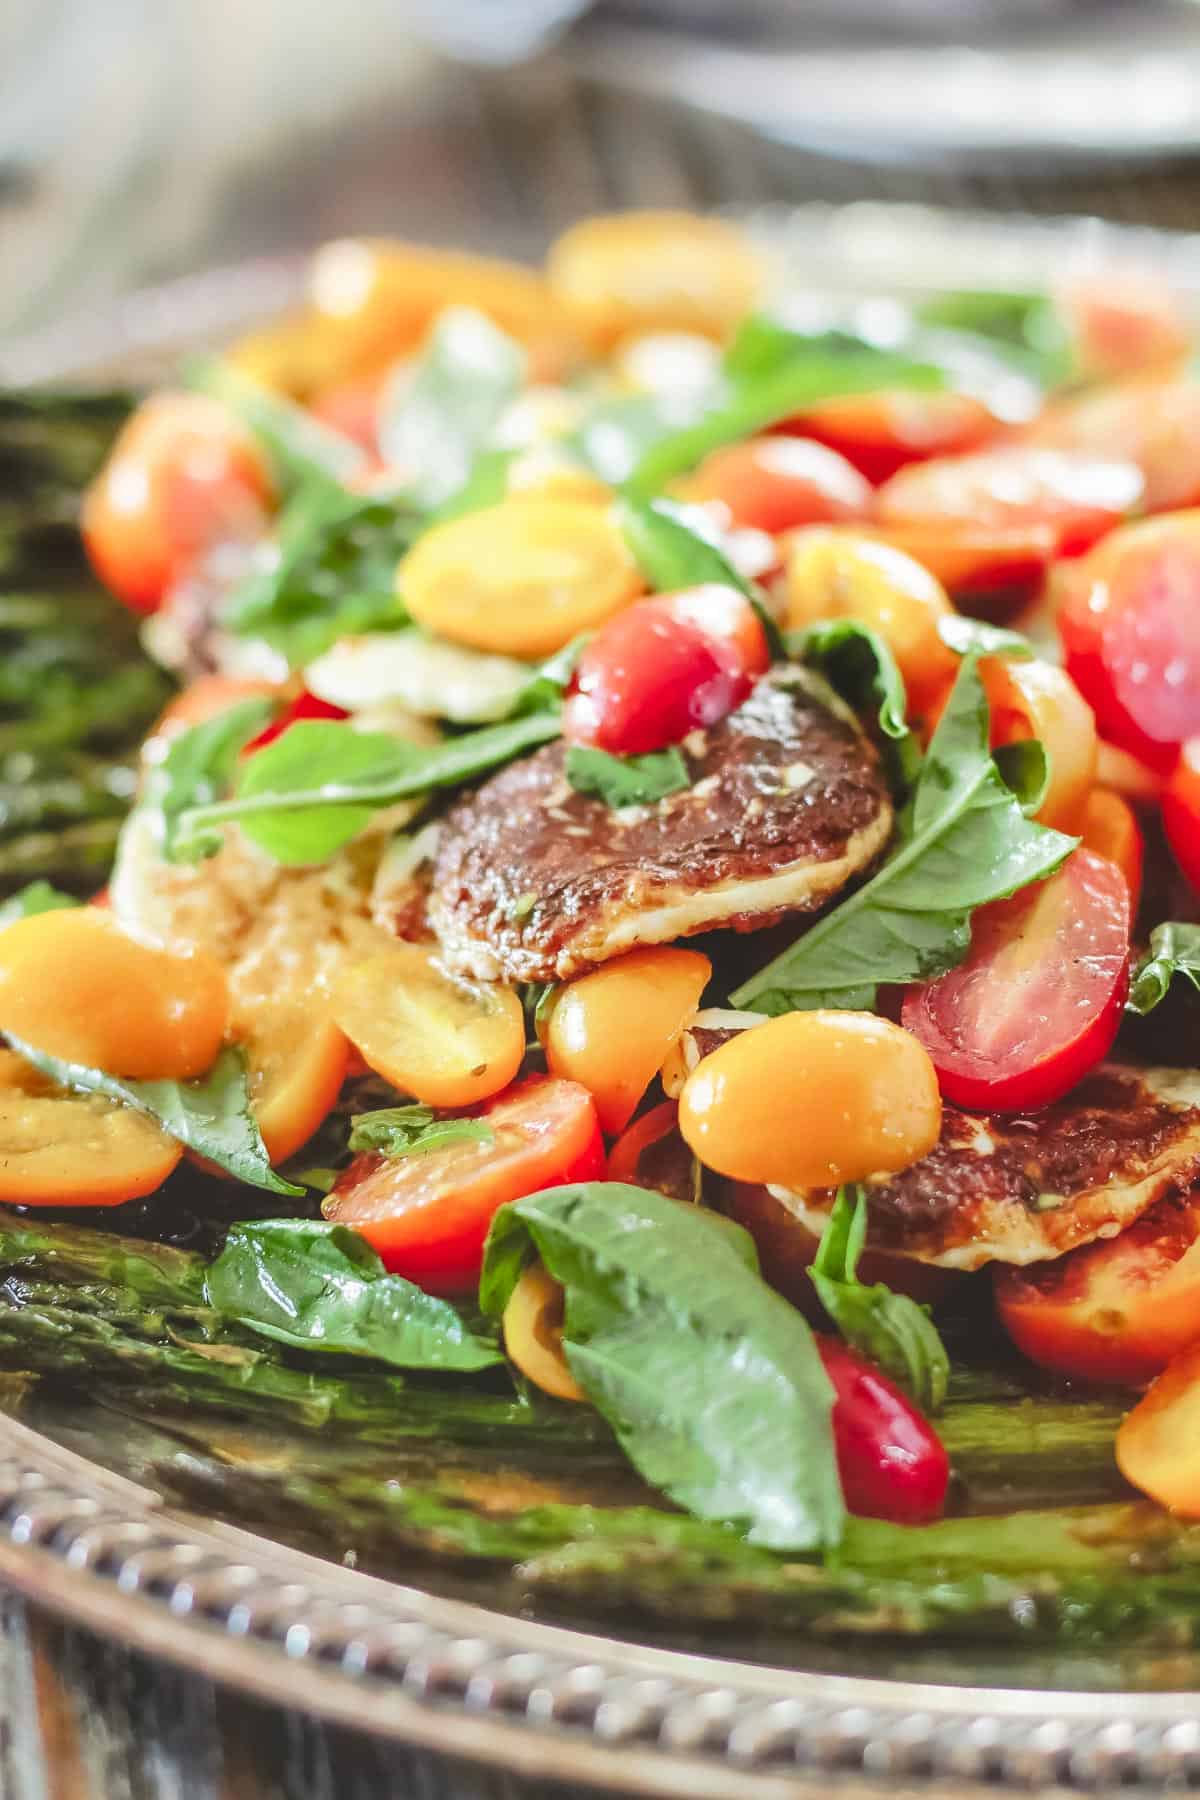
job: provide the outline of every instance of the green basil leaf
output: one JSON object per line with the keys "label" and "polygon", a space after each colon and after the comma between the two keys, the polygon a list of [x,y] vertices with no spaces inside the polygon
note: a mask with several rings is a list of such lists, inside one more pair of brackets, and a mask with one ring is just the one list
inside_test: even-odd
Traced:
{"label": "green basil leaf", "polygon": [[1036,814],[1044,802],[1050,781],[1050,761],[1043,742],[1035,739],[1023,739],[996,748],[992,755],[1002,779],[1016,797],[1024,813],[1030,818]]}
{"label": "green basil leaf", "polygon": [[885,1284],[863,1285],[856,1273],[867,1229],[866,1193],[860,1186],[841,1187],[809,1273],[822,1304],[845,1341],[872,1361],[902,1386],[925,1412],[935,1412],[944,1404],[949,1376],[949,1360],[940,1337],[926,1309],[907,1296],[893,1292]]}
{"label": "green basil leaf", "polygon": [[494,1132],[485,1119],[440,1117],[429,1107],[414,1104],[382,1109],[352,1116],[348,1147],[354,1152],[377,1151],[392,1159],[439,1149],[456,1142],[469,1141],[490,1144],[494,1142]]}
{"label": "green basil leaf", "polygon": [[678,746],[637,756],[619,757],[604,751],[581,745],[571,745],[566,752],[565,771],[568,782],[576,791],[599,798],[611,808],[651,804],[692,784],[685,758]]}
{"label": "green basil leaf", "polygon": [[559,651],[550,656],[537,667],[528,683],[520,692],[512,708],[512,717],[542,712],[557,712],[572,681],[581,656],[590,638],[591,633],[581,633]]}
{"label": "green basil leaf", "polygon": [[508,494],[508,475],[516,453],[506,449],[485,449],[478,454],[463,484],[431,514],[428,523],[432,526],[500,503]]}
{"label": "green basil leaf", "polygon": [[906,793],[915,781],[921,758],[918,745],[907,724],[907,696],[904,681],[889,646],[875,629],[850,618],[820,621],[785,638],[786,655],[818,668],[833,688],[861,717],[873,711],[880,733],[889,744],[894,784]]}
{"label": "green basil leaf", "polygon": [[575,1379],[610,1424],[640,1475],[701,1518],[726,1520],[746,1530],[749,1541],[792,1551],[834,1547],[842,1538],[844,1515],[831,1428],[832,1390],[803,1316],[762,1281],[750,1236],[718,1216],[651,1191],[621,1184],[583,1183],[534,1194],[499,1211],[489,1234],[479,1298],[484,1311],[499,1318],[523,1267],[536,1255],[565,1291],[563,1350]]}
{"label": "green basil leaf", "polygon": [[248,428],[268,455],[278,487],[286,495],[308,482],[342,483],[365,469],[369,458],[360,445],[318,420],[314,415],[252,378],[233,363],[219,356],[201,355],[186,359],[181,374],[186,386],[212,396]]}
{"label": "green basil leaf", "polygon": [[240,751],[269,722],[275,706],[268,697],[244,699],[226,710],[183,731],[171,741],[163,761],[147,777],[142,809],[155,814],[162,852],[166,861],[198,860],[217,851],[221,838],[216,831],[190,839],[185,856],[179,844],[181,816],[191,808],[212,804],[225,796],[232,780]]}
{"label": "green basil leaf", "polygon": [[618,520],[631,550],[649,583],[657,592],[670,592],[710,583],[733,587],[749,599],[762,623],[772,661],[780,659],[784,653],[782,636],[758,585],[742,577],[725,556],[719,529],[695,510],[666,499],[646,500],[631,494],[622,497],[617,504]]}
{"label": "green basil leaf", "polygon": [[948,647],[960,655],[996,656],[1011,660],[1028,660],[1035,656],[1034,647],[1028,638],[1018,632],[956,613],[938,620],[938,633]]}
{"label": "green basil leaf", "polygon": [[295,1348],[370,1358],[404,1369],[471,1372],[499,1365],[505,1359],[495,1346],[471,1332],[453,1305],[386,1271],[380,1257],[359,1234],[342,1225],[291,1219],[234,1224],[223,1249],[207,1272],[207,1300],[212,1309],[262,1335]]}
{"label": "green basil leaf", "polygon": [[735,990],[729,1004],[774,1014],[823,1006],[870,1008],[879,984],[925,981],[957,965],[968,952],[973,908],[1012,893],[1051,874],[1079,842],[1027,819],[1018,795],[1006,783],[989,748],[989,708],[974,656],[965,657],[900,824],[895,848],[875,876],[824,915],[797,942]]}
{"label": "green basil leaf", "polygon": [[57,889],[45,879],[39,879],[31,882],[0,904],[0,929],[23,918],[51,911],[76,908],[80,903],[76,898]]}
{"label": "green basil leaf", "polygon": [[914,307],[914,318],[924,326],[945,328],[986,340],[1001,353],[1018,352],[1026,369],[1037,376],[1045,387],[1057,385],[1073,374],[1073,362],[1069,338],[1063,319],[1051,300],[1044,292],[949,290],[930,297]]}
{"label": "green basil leaf", "polygon": [[478,454],[485,449],[507,407],[521,390],[527,362],[524,350],[480,312],[454,305],[441,313],[415,366],[402,367],[391,380],[380,409],[379,442],[384,461],[405,472],[409,492],[419,505],[431,511],[460,494],[472,473]]}
{"label": "green basil leaf", "polygon": [[248,1078],[244,1056],[237,1046],[226,1046],[205,1078],[193,1082],[126,1080],[47,1054],[6,1033],[11,1048],[49,1078],[70,1089],[100,1094],[128,1105],[156,1121],[167,1134],[238,1179],[269,1192],[299,1197],[305,1190],[286,1181],[273,1170],[250,1106]]}
{"label": "green basil leaf", "polygon": [[1164,999],[1175,976],[1181,976],[1200,991],[1200,924],[1168,921],[1157,926],[1151,931],[1148,949],[1134,970],[1127,1005],[1128,1010],[1138,1015],[1148,1014]]}
{"label": "green basil leaf", "polygon": [[725,383],[717,383],[711,391],[691,390],[666,393],[639,393],[605,396],[589,409],[580,425],[562,440],[562,448],[579,459],[603,481],[616,489],[630,479],[642,458],[654,445],[697,422],[725,396]]}

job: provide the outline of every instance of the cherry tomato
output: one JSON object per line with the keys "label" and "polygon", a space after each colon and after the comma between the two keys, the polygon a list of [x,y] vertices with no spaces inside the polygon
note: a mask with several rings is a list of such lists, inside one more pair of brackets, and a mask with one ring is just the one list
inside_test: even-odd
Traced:
{"label": "cherry tomato", "polygon": [[681,741],[693,728],[710,726],[739,705],[770,660],[763,629],[748,601],[735,589],[711,585],[637,603],[608,622],[583,651],[564,713],[564,735],[572,741],[591,744],[616,754],[641,754]]}
{"label": "cherry tomato", "polygon": [[823,444],[793,436],[781,435],[752,439],[716,450],[707,457],[686,483],[687,498],[699,501],[722,500],[736,526],[760,529],[773,535],[802,525],[865,518],[870,508],[872,488],[863,476],[843,457]]}
{"label": "cherry tomato", "polygon": [[678,1109],[675,1101],[665,1101],[643,1114],[626,1128],[609,1151],[606,1178],[611,1181],[636,1185],[654,1185],[641,1179],[641,1163],[646,1153],[677,1130]]}
{"label": "cherry tomato", "polygon": [[904,465],[936,456],[954,455],[977,448],[995,433],[998,422],[986,406],[972,395],[941,391],[880,390],[827,400],[790,423],[790,428],[839,452],[874,485],[885,481]]}
{"label": "cherry tomato", "polygon": [[373,1155],[360,1156],[345,1172],[322,1208],[327,1218],[353,1226],[374,1246],[389,1269],[436,1293],[468,1292],[478,1280],[486,1236],[494,1215],[504,1204],[551,1186],[599,1178],[604,1168],[603,1142],[592,1097],[575,1082],[537,1076],[510,1089],[481,1114],[492,1129],[492,1141],[460,1140],[420,1155],[394,1159]]}
{"label": "cherry tomato", "polygon": [[387,371],[380,371],[333,383],[323,388],[308,401],[308,408],[319,420],[366,450],[371,457],[378,457],[378,418],[381,394],[385,384]]}
{"label": "cherry tomato", "polygon": [[1115,1237],[1090,1243],[1051,1262],[996,1270],[995,1291],[999,1317],[1018,1348],[1035,1363],[1076,1378],[1139,1386],[1157,1374],[1181,1351],[1200,1339],[1200,1202],[1164,1200]]}
{"label": "cherry tomato", "polygon": [[882,541],[921,564],[959,601],[993,617],[998,609],[1006,613],[1027,599],[1040,583],[1057,549],[1057,533],[1053,525],[1032,523],[1015,526],[979,525],[957,521],[899,521],[878,522],[873,531]]}
{"label": "cherry tomato", "polygon": [[1173,1360],[1119,1427],[1115,1447],[1117,1464],[1126,1480],[1164,1506],[1186,1518],[1200,1517],[1200,1344],[1194,1344]]}
{"label": "cherry tomato", "polygon": [[306,720],[341,721],[351,715],[342,707],[319,698],[306,690],[289,703],[275,720],[270,723],[243,747],[242,757],[253,755],[278,739],[292,724]]}
{"label": "cherry tomato", "polygon": [[534,1263],[523,1271],[504,1310],[502,1324],[505,1352],[521,1373],[538,1387],[558,1399],[582,1403],[586,1397],[571,1372],[562,1347],[564,1296],[562,1286],[551,1277],[540,1263]]}
{"label": "cherry tomato", "polygon": [[821,1361],[835,1391],[832,1424],[839,1474],[847,1509],[852,1515],[885,1519],[900,1524],[919,1525],[942,1516],[950,1474],[949,1458],[934,1429],[898,1387],[880,1370],[835,1339],[822,1337],[817,1340]]}
{"label": "cherry tomato", "polygon": [[1194,738],[1184,744],[1162,797],[1161,814],[1164,829],[1176,860],[1192,887],[1200,891],[1200,738]]}
{"label": "cherry tomato", "polygon": [[88,554],[99,577],[126,604],[140,612],[154,612],[174,582],[206,551],[223,540],[256,538],[263,533],[273,495],[270,475],[261,451],[245,431],[215,402],[199,394],[162,393],[147,401],[125,426],[101,471],[84,496],[81,527]]}
{"label": "cherry tomato", "polygon": [[51,1082],[15,1053],[0,1048],[0,1200],[11,1205],[52,1206],[115,1206],[159,1188],[181,1160],[182,1147],[146,1116],[121,1103],[96,1094],[71,1092]]}
{"label": "cherry tomato", "polygon": [[204,722],[228,710],[242,700],[262,697],[282,700],[282,691],[278,685],[261,679],[232,677],[208,673],[197,678],[169,701],[153,728],[151,739],[174,735],[182,730]]}
{"label": "cherry tomato", "polygon": [[[1131,919],[1136,920],[1141,897],[1144,857],[1144,844],[1141,828],[1131,807],[1120,795],[1102,787],[1095,787],[1088,796],[1080,829],[1083,847],[1113,863],[1121,870],[1129,890]],[[1197,845],[1200,850],[1200,814],[1198,814]],[[1200,775],[1197,781],[1197,800],[1200,805]],[[1200,854],[1196,871],[1200,876]]]}
{"label": "cherry tomato", "polygon": [[944,976],[909,990],[902,1008],[902,1023],[925,1047],[933,1061],[943,1096],[957,1105],[983,1110],[1025,1110],[1046,1105],[1069,1091],[1110,1049],[1119,1024],[1128,984],[1130,909],[1128,888],[1119,869],[1087,850],[1078,850],[1057,873],[1010,898],[979,908],[973,919],[971,948],[965,961]]}
{"label": "cherry tomato", "polygon": [[1200,505],[1200,380],[1181,375],[1128,380],[1083,392],[1052,405],[1023,435],[1025,440],[1046,446],[1126,459],[1141,468],[1145,484],[1144,507],[1150,513]]}
{"label": "cherry tomato", "polygon": [[1054,298],[1074,344],[1075,360],[1083,371],[1107,378],[1178,362],[1186,357],[1192,345],[1192,330],[1181,304],[1156,271],[1109,268],[1062,282]]}
{"label": "cherry tomato", "polygon": [[1200,509],[1134,524],[1115,533],[1061,578],[1058,624],[1067,669],[1094,712],[1101,735],[1153,767],[1166,771],[1174,764],[1176,748],[1200,729]]}

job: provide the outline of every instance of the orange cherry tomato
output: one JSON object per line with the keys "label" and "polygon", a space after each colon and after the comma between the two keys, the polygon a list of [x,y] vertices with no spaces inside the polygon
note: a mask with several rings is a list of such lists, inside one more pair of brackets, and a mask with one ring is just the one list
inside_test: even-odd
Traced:
{"label": "orange cherry tomato", "polygon": [[199,677],[170,700],[153,728],[151,738],[170,735],[218,716],[243,700],[254,698],[282,698],[282,691],[277,685],[264,680],[210,674]]}
{"label": "orange cherry tomato", "polygon": [[228,1018],[229,998],[224,968],[208,954],[180,955],[143,943],[128,934],[101,908],[82,908],[40,914],[19,920],[0,933],[0,1029],[48,1054],[130,1079],[192,1079],[206,1072],[218,1055]]}
{"label": "orange cherry tomato", "polygon": [[[1106,859],[1120,869],[1129,891],[1131,919],[1136,920],[1141,897],[1144,857],[1143,835],[1133,810],[1120,795],[1101,787],[1095,787],[1088,796],[1080,829],[1083,847]],[[1198,812],[1197,845],[1200,849],[1200,812]],[[1200,805],[1200,773],[1197,779],[1197,801]],[[1200,857],[1196,865],[1200,873]]]}
{"label": "orange cherry tomato", "polygon": [[1162,795],[1161,812],[1163,826],[1176,861],[1194,889],[1200,892],[1200,737],[1188,740],[1181,748],[1179,759]]}
{"label": "orange cherry tomato", "polygon": [[1084,391],[1054,404],[1023,435],[1027,443],[1126,459],[1141,468],[1145,485],[1143,505],[1151,513],[1200,505],[1200,382],[1194,376],[1172,375],[1127,380]]}
{"label": "orange cherry tomato", "polygon": [[461,981],[444,970],[429,947],[395,940],[363,957],[350,957],[333,984],[330,1016],[371,1067],[400,1090],[433,1107],[459,1108],[475,1105],[508,1087],[518,1072],[525,1050],[524,1014],[515,991],[504,986]]}
{"label": "orange cherry tomato", "polygon": [[911,557],[850,528],[813,527],[796,533],[791,540],[787,572],[787,628],[799,629],[823,619],[849,617],[875,627],[890,648],[906,684],[910,711],[920,715],[957,671],[958,659],[940,637],[939,622],[954,611],[939,581]]}
{"label": "orange cherry tomato", "polygon": [[562,1346],[564,1299],[563,1289],[540,1264],[533,1264],[523,1271],[504,1310],[502,1328],[506,1353],[519,1370],[538,1387],[558,1399],[582,1403],[586,1397],[571,1373]]}
{"label": "orange cherry tomato", "polygon": [[723,501],[735,526],[754,528],[773,534],[806,525],[865,518],[870,509],[872,490],[865,478],[843,456],[819,443],[787,434],[750,439],[712,452],[685,483],[686,497],[694,501]]}
{"label": "orange cherry tomato", "polygon": [[478,1279],[487,1232],[495,1213],[505,1204],[551,1186],[599,1178],[604,1166],[603,1143],[592,1097],[577,1083],[537,1076],[510,1089],[483,1114],[492,1132],[491,1140],[457,1140],[438,1150],[401,1158],[361,1155],[345,1172],[323,1206],[325,1217],[354,1227],[373,1245],[387,1267],[437,1294],[471,1291]]}
{"label": "orange cherry tomato", "polygon": [[1021,1351],[1037,1364],[1079,1379],[1139,1386],[1160,1372],[1182,1350],[1200,1340],[1200,1202],[1161,1201],[1115,1237],[1085,1245],[1051,1262],[997,1269],[995,1284],[997,1311],[1006,1330]]}
{"label": "orange cherry tomato", "polygon": [[665,1101],[642,1115],[626,1128],[610,1150],[607,1165],[607,1180],[633,1185],[652,1185],[641,1180],[640,1169],[643,1155],[677,1130],[678,1107],[674,1101]]}
{"label": "orange cherry tomato", "polygon": [[791,428],[839,452],[874,485],[885,481],[904,465],[938,456],[954,455],[977,448],[995,434],[998,422],[984,403],[971,395],[942,391],[881,390],[826,400],[791,423]]}
{"label": "orange cherry tomato", "polygon": [[5,1204],[40,1206],[114,1206],[157,1190],[174,1170],[183,1154],[180,1145],[140,1112],[103,1096],[69,1091],[46,1079],[15,1053],[0,1049],[0,1198]]}
{"label": "orange cherry tomato", "polygon": [[932,1149],[940,1133],[941,1103],[934,1066],[919,1040],[890,1021],[863,1013],[818,1010],[786,1014],[742,1032],[702,1059],[686,1080],[679,1099],[679,1128],[686,1142],[704,1165],[736,1179],[800,1189],[826,1187],[908,1167]]}
{"label": "orange cherry tomato", "polygon": [[933,574],[958,601],[992,615],[999,608],[1006,611],[1024,600],[1037,588],[1057,550],[1057,528],[1046,523],[1009,526],[951,522],[901,521],[877,523],[873,531],[880,540],[907,554]]}
{"label": "orange cherry tomato", "polygon": [[1115,1447],[1117,1464],[1125,1479],[1160,1504],[1186,1518],[1200,1517],[1200,1344],[1194,1344],[1175,1358],[1119,1426]]}
{"label": "orange cherry tomato", "polygon": [[372,373],[330,383],[309,399],[308,408],[320,421],[358,445],[374,458],[378,458],[378,413],[387,370],[379,370]]}
{"label": "orange cherry tomato", "polygon": [[327,1018],[306,1009],[279,1008],[244,1016],[241,1035],[248,1066],[251,1106],[272,1165],[285,1161],[311,1138],[335,1106],[348,1072],[350,1047],[343,1033]]}
{"label": "orange cherry tomato", "polygon": [[154,612],[173,583],[212,545],[230,539],[253,539],[263,534],[274,495],[265,457],[248,433],[214,401],[200,394],[160,393],[145,403],[128,422],[83,501],[82,529],[87,552],[100,579],[129,606],[140,612]]}
{"label": "orange cherry tomato", "polygon": [[1153,768],[1132,754],[1100,738],[1098,745],[1096,778],[1100,787],[1114,792],[1131,802],[1144,805],[1158,805],[1166,785],[1166,778],[1161,770]]}
{"label": "orange cherry tomato", "polygon": [[612,1134],[623,1130],[677,1037],[695,1010],[713,972],[708,957],[686,949],[652,947],[634,950],[563,986],[548,1013],[544,1043],[549,1073],[576,1081],[591,1091],[604,1132]]}

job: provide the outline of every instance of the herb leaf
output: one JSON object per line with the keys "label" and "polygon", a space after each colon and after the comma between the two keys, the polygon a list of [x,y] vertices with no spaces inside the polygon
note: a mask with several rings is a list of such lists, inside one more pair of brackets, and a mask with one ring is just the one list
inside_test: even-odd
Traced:
{"label": "herb leaf", "polygon": [[935,1412],[944,1404],[949,1376],[949,1358],[927,1310],[909,1297],[892,1291],[885,1284],[865,1285],[857,1279],[856,1271],[867,1229],[866,1195],[860,1186],[846,1186],[840,1189],[809,1273],[824,1308],[847,1343],[873,1361],[905,1388],[923,1411]]}
{"label": "herb leaf", "polygon": [[830,1423],[832,1393],[810,1332],[800,1314],[761,1280],[749,1234],[715,1215],[647,1190],[621,1184],[583,1183],[535,1194],[500,1210],[493,1223],[485,1254],[479,1302],[486,1312],[499,1318],[524,1265],[536,1254],[565,1290],[564,1352],[574,1377],[607,1420],[642,1477],[701,1518],[726,1520],[747,1528],[750,1541],[780,1549],[807,1550],[837,1545],[845,1522]]}
{"label": "herb leaf", "polygon": [[1029,660],[1035,655],[1034,646],[1027,637],[1016,631],[956,613],[938,620],[938,633],[948,647],[960,655],[998,656],[1010,660]]}
{"label": "herb leaf", "polygon": [[440,1118],[433,1109],[417,1103],[355,1115],[351,1121],[349,1147],[353,1152],[378,1151],[393,1159],[440,1149],[457,1141],[475,1141],[485,1144],[494,1143],[494,1133],[485,1120],[473,1118]]}
{"label": "herb leaf", "polygon": [[1174,977],[1179,974],[1200,991],[1200,925],[1167,920],[1151,931],[1148,950],[1134,970],[1126,1009],[1142,1017],[1153,1010],[1165,997]]}
{"label": "herb leaf", "polygon": [[4,1034],[12,1049],[48,1077],[69,1089],[101,1094],[132,1107],[156,1121],[167,1134],[238,1179],[269,1192],[299,1197],[305,1190],[286,1181],[273,1170],[250,1104],[245,1056],[237,1046],[226,1046],[204,1079],[183,1083],[170,1080],[128,1081],[42,1052],[9,1034]]}
{"label": "herb leaf", "polygon": [[0,929],[21,919],[50,911],[70,909],[81,904],[76,898],[57,889],[48,881],[41,879],[29,883],[0,904]]}
{"label": "herb leaf", "polygon": [[772,661],[784,656],[783,639],[758,585],[743,578],[725,556],[718,529],[700,530],[694,512],[667,499],[646,500],[629,493],[617,502],[617,515],[627,541],[644,575],[657,592],[670,592],[711,583],[732,587],[744,594],[752,604],[763,627]]}
{"label": "herb leaf", "polygon": [[301,484],[313,481],[343,482],[366,467],[367,454],[357,443],[318,420],[315,416],[251,377],[232,362],[218,356],[199,355],[187,359],[182,370],[184,385],[210,395],[244,423],[266,451],[279,487],[287,496]]}
{"label": "herb leaf", "polygon": [[870,1008],[879,984],[928,980],[961,962],[970,945],[970,916],[975,907],[1011,894],[1053,872],[1079,841],[1032,822],[1022,808],[1029,797],[1008,787],[988,746],[989,708],[973,654],[965,658],[900,824],[896,848],[873,878],[825,915],[794,944],[734,991],[729,1004],[773,1014],[822,1006]]}
{"label": "herb leaf", "polygon": [[440,314],[416,368],[402,368],[391,382],[380,409],[379,440],[384,460],[402,472],[415,502],[432,511],[461,491],[471,475],[477,454],[486,447],[505,409],[521,389],[527,360],[522,349],[483,314],[467,307],[452,306]]}
{"label": "herb leaf", "polygon": [[450,1302],[432,1297],[404,1278],[387,1273],[378,1254],[357,1233],[344,1226],[293,1218],[233,1224],[223,1249],[206,1274],[209,1306],[257,1333],[296,1348],[374,1358],[399,1368],[472,1372],[504,1362],[496,1346],[473,1334]]}
{"label": "herb leaf", "polygon": [[168,861],[195,860],[214,853],[220,846],[219,834],[212,833],[190,839],[185,859],[179,848],[179,821],[186,810],[222,799],[233,777],[239,752],[268,722],[275,708],[271,700],[265,697],[244,699],[227,710],[185,730],[172,741],[161,764],[148,775],[142,807],[157,816],[163,857]]}
{"label": "herb leaf", "polygon": [[904,792],[911,787],[920,764],[920,752],[906,722],[907,698],[904,681],[889,646],[875,629],[851,618],[817,622],[800,632],[789,634],[785,642],[787,655],[819,668],[831,685],[860,717],[873,708],[880,733],[889,741],[896,785]]}
{"label": "herb leaf", "polygon": [[570,745],[566,753],[565,770],[568,782],[576,791],[600,798],[611,808],[652,804],[673,793],[687,789],[692,784],[687,764],[678,746],[637,756],[620,757],[588,746]]}

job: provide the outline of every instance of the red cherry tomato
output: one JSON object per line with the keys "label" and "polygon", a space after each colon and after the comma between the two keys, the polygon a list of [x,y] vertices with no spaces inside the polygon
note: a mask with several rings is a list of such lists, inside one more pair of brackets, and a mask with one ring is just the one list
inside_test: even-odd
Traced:
{"label": "red cherry tomato", "polygon": [[1111,267],[1061,282],[1054,298],[1074,346],[1074,362],[1091,375],[1106,378],[1179,362],[1188,355],[1193,339],[1186,311],[1156,270]]}
{"label": "red cherry tomato", "polygon": [[878,1369],[833,1338],[817,1338],[822,1363],[836,1393],[832,1421],[838,1468],[847,1509],[851,1514],[913,1525],[931,1522],[943,1513],[950,1472],[948,1454],[932,1427],[894,1383]]}
{"label": "red cherry tomato", "polygon": [[1037,1364],[1078,1379],[1138,1386],[1153,1378],[1180,1352],[1200,1340],[1200,1202],[1164,1200],[1112,1239],[1096,1241],[1051,1262],[996,1270],[995,1291],[999,1319],[1019,1349]]}
{"label": "red cherry tomato", "polygon": [[686,484],[689,498],[699,501],[719,500],[725,503],[734,524],[776,534],[799,526],[864,518],[871,507],[872,487],[848,460],[821,443],[781,434],[753,439],[713,451]]}
{"label": "red cherry tomato", "polygon": [[901,472],[884,485],[877,497],[877,515],[883,523],[957,525],[970,528],[1050,528],[1057,553],[1070,556],[1083,550],[1135,508],[1141,500],[1145,482],[1133,463],[1083,454],[1034,449],[1024,445],[1009,445],[967,456],[940,458]]}
{"label": "red cherry tomato", "polygon": [[902,1010],[902,1024],[920,1039],[934,1063],[943,1095],[954,1104],[981,1110],[1026,1110],[1048,1104],[1070,1090],[1107,1052],[1116,1036],[1128,985],[1130,902],[1125,879],[1115,865],[1082,848],[1054,875],[1010,898],[981,908],[973,919],[971,948],[964,963],[934,981],[909,989]]}
{"label": "red cherry tomato", "polygon": [[770,660],[763,629],[748,600],[734,588],[710,585],[633,604],[607,622],[584,650],[564,713],[564,735],[573,742],[590,744],[615,754],[642,754],[682,740],[692,729],[712,725],[740,704]]}
{"label": "red cherry tomato", "polygon": [[169,588],[198,558],[219,541],[253,539],[264,532],[273,495],[269,470],[257,445],[217,403],[200,394],[161,393],[144,404],[122,430],[105,465],[84,496],[81,528],[89,557],[100,579],[125,603],[141,613],[157,610]]}
{"label": "red cherry tomato", "polygon": [[909,462],[970,451],[987,441],[997,430],[997,420],[980,399],[959,392],[880,391],[830,399],[790,423],[794,430],[839,452],[872,484],[882,483]]}
{"label": "red cherry tomato", "polygon": [[321,421],[359,445],[373,457],[378,457],[378,416],[382,392],[389,372],[385,370],[335,383],[323,388],[308,401],[308,409]]}
{"label": "red cherry tomato", "polygon": [[538,1076],[512,1087],[482,1112],[493,1133],[491,1141],[461,1139],[423,1154],[396,1159],[370,1154],[358,1157],[343,1174],[322,1208],[327,1218],[352,1226],[377,1250],[387,1268],[438,1294],[469,1292],[478,1280],[484,1245],[493,1216],[505,1204],[551,1186],[602,1177],[605,1161],[599,1122],[591,1095],[576,1082]]}
{"label": "red cherry tomato", "polygon": [[1134,524],[1116,532],[1060,578],[1057,622],[1067,669],[1095,713],[1101,736],[1163,772],[1173,765],[1177,746],[1200,733],[1200,509]]}
{"label": "red cherry tomato", "polygon": [[1162,795],[1161,816],[1167,838],[1179,866],[1193,888],[1200,892],[1200,737],[1188,741],[1182,747],[1178,762]]}
{"label": "red cherry tomato", "polygon": [[246,757],[256,753],[276,740],[295,722],[316,720],[339,721],[351,716],[346,710],[313,695],[305,690],[285,708],[280,715],[244,746],[241,754]]}
{"label": "red cherry tomato", "polygon": [[1150,513],[1200,505],[1200,381],[1180,375],[1159,376],[1119,382],[1088,390],[1054,404],[1023,434],[1025,441],[1058,448],[1129,459],[1142,470],[1145,483],[1144,508]]}

